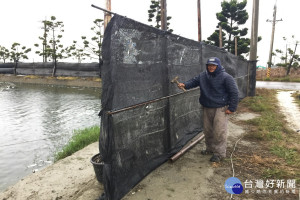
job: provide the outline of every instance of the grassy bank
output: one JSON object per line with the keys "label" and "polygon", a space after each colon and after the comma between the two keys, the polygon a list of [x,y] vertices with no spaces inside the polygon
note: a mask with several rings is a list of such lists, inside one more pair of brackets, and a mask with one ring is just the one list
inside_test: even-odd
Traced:
{"label": "grassy bank", "polygon": [[99,126],[94,126],[92,127],[83,129],[75,130],[74,129],[74,134],[69,142],[60,152],[56,153],[55,157],[55,161],[57,161],[71,155],[77,151],[81,150],[82,149],[88,145],[97,141],[98,141],[99,138],[100,128]]}
{"label": "grassy bank", "polygon": [[71,86],[88,87],[92,87],[101,88],[102,86],[102,82],[100,78],[98,77],[67,77],[57,76],[59,77],[43,76],[30,75],[24,76],[19,76],[0,74],[0,82],[24,83],[36,84],[51,85],[60,85]]}
{"label": "grassy bank", "polygon": [[252,156],[256,159],[249,160],[249,156],[241,154],[240,159],[248,159],[246,168],[253,167],[262,172],[260,175],[264,178],[285,179],[296,179],[299,184],[300,182],[300,148],[299,143],[300,139],[300,135],[294,131],[289,129],[284,116],[280,111],[276,96],[276,90],[258,89],[255,97],[247,97],[241,102],[241,106],[246,108],[253,112],[260,114],[260,117],[244,122],[250,128],[245,138],[258,144],[259,144],[259,148],[255,149]]}
{"label": "grassy bank", "polygon": [[288,76],[284,77],[280,77],[280,78],[275,77],[263,78],[262,79],[258,77],[257,78],[256,80],[259,81],[270,81],[285,82],[300,82],[300,78],[292,78]]}

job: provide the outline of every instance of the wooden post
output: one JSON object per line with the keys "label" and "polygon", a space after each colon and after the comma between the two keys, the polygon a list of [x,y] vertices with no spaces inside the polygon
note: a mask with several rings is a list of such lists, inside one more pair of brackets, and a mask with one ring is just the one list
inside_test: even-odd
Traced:
{"label": "wooden post", "polygon": [[253,0],[252,17],[251,37],[250,44],[250,55],[249,60],[252,61],[256,60],[257,58],[257,50],[258,34],[258,30],[259,6],[259,0]]}
{"label": "wooden post", "polygon": [[167,30],[167,11],[166,0],[161,0],[161,29],[163,30]]}
{"label": "wooden post", "polygon": [[[252,24],[251,31],[250,50],[250,54],[249,61],[250,59],[248,73],[248,80],[247,95],[250,96],[255,96],[256,92],[256,74],[257,56],[257,52],[258,32],[258,28],[259,8],[259,0],[253,0],[252,15]],[[250,63],[253,63],[252,66]]]}
{"label": "wooden post", "polygon": [[219,47],[222,48],[223,47],[222,42],[222,28],[223,27],[219,26]]}
{"label": "wooden post", "polygon": [[197,0],[198,15],[198,41],[200,42],[202,39],[202,35],[201,30],[202,32],[201,27],[201,2],[200,1],[202,0]]}
{"label": "wooden post", "polygon": [[235,56],[237,56],[237,37],[235,37]]}
{"label": "wooden post", "polygon": [[[111,18],[111,14],[107,12],[104,12],[104,30],[105,30],[107,25],[109,22]],[[106,0],[106,10],[111,11],[111,0]]]}

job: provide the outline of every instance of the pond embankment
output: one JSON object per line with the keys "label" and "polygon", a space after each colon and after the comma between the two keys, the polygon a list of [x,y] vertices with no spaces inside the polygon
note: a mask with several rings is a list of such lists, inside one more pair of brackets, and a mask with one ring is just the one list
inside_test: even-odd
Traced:
{"label": "pond embankment", "polygon": [[27,176],[14,185],[10,187],[4,192],[0,193],[0,199],[3,200],[43,199],[72,199],[76,200],[80,199],[84,200],[89,199],[95,199],[101,195],[103,191],[103,187],[97,180],[91,163],[90,162],[90,158],[98,152],[98,143],[96,142],[73,154],[73,155],[59,161],[42,170]]}
{"label": "pond embankment", "polygon": [[23,76],[6,75],[0,74],[0,82],[4,82],[23,83],[39,84],[56,85],[74,86],[89,87],[95,87],[100,88],[102,87],[102,83],[100,78],[96,77],[61,77],[41,76],[33,76],[31,75]]}

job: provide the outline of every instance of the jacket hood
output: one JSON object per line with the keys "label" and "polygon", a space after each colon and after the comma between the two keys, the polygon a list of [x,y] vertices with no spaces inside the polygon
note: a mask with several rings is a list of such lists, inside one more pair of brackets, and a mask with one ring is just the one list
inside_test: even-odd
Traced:
{"label": "jacket hood", "polygon": [[[221,62],[219,58],[216,57],[212,57],[208,59],[206,65],[206,70],[209,75],[214,76],[215,76],[221,72],[224,72],[225,70],[221,64]],[[209,72],[207,67],[210,63],[211,64],[218,66],[217,67],[215,71],[211,73],[212,72]]]}

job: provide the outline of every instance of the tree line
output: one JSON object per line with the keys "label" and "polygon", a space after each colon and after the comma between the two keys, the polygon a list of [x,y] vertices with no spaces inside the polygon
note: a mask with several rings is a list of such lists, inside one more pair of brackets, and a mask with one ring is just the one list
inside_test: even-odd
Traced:
{"label": "tree line", "polygon": [[[93,36],[89,39],[85,36],[81,36],[81,42],[73,41],[72,45],[66,47],[61,43],[61,39],[63,36],[64,28],[64,24],[62,21],[58,21],[55,16],[51,16],[50,20],[46,20],[42,21],[43,36],[39,36],[40,43],[33,44],[38,49],[34,52],[43,58],[43,62],[53,62],[54,64],[52,75],[54,76],[56,71],[58,59],[59,60],[61,59],[72,58],[76,59],[79,63],[84,60],[88,58],[93,59],[97,59],[100,67],[102,63],[102,57],[101,50],[103,37],[102,30],[102,25],[103,19],[95,19],[91,28],[92,33],[93,31]],[[21,59],[28,59],[27,53],[31,52],[33,49],[23,46],[19,43],[13,43],[10,49],[0,45],[0,58],[4,63],[9,60],[15,63],[14,72],[16,75],[16,70],[18,63]]]}
{"label": "tree line", "polygon": [[[96,19],[93,21],[94,25],[91,29],[94,33],[93,37],[89,39],[85,36],[81,37],[82,41],[78,42],[74,40],[72,46],[64,47],[60,40],[63,36],[64,29],[64,25],[62,21],[57,21],[55,16],[52,16],[50,20],[46,20],[42,21],[43,27],[43,35],[39,37],[40,44],[33,44],[38,49],[35,53],[43,57],[43,62],[51,61],[54,63],[53,74],[55,74],[58,59],[71,58],[77,59],[79,63],[87,58],[96,59],[99,61],[100,66],[102,62],[101,51],[103,35],[102,34],[102,19]],[[250,38],[245,37],[248,33],[248,28],[241,27],[248,21],[249,16],[245,8],[247,4],[247,0],[240,1],[236,0],[225,1],[225,0],[221,2],[221,12],[216,13],[216,17],[219,21],[214,32],[205,40],[202,41],[213,46],[220,46],[220,37],[223,44],[223,48],[234,54],[235,52],[235,39],[237,42],[237,56],[243,59],[249,54],[250,48]],[[17,64],[20,59],[28,59],[26,54],[32,50],[18,43],[13,43],[10,50],[0,45],[0,59],[5,63],[7,59]],[[281,54],[280,58],[282,62],[275,65],[285,67],[290,71],[290,67],[299,68],[300,55],[296,55],[297,41],[294,50],[290,48],[286,49],[285,51],[277,49],[273,54],[275,56]],[[150,8],[148,11],[148,20],[151,26],[158,28],[160,28],[161,14],[160,0],[150,0]],[[167,16],[167,31],[172,32],[174,31],[170,27],[170,21],[172,17]],[[259,42],[262,38],[260,36],[258,40]],[[222,31],[219,30],[220,26]]]}
{"label": "tree line", "polygon": [[[219,22],[218,23],[215,30],[207,39],[202,41],[208,44],[219,47],[220,45],[220,37],[222,42],[222,47],[229,52],[235,55],[235,39],[237,42],[237,54],[241,59],[245,59],[249,55],[250,49],[250,38],[245,37],[248,33],[248,28],[242,27],[248,20],[249,16],[246,10],[247,0],[239,2],[236,0],[225,1],[225,0],[221,2],[221,11],[216,13],[216,17]],[[280,57],[280,62],[275,65],[275,63],[271,63],[272,66],[286,67],[288,76],[291,68],[300,68],[300,56],[296,52],[298,42],[294,42],[295,46],[294,48],[287,48],[284,50],[276,49],[272,56],[276,56]],[[151,2],[150,8],[148,11],[149,18],[148,21],[152,23],[154,18],[154,25],[156,28],[160,28],[160,0],[150,0]],[[169,21],[172,17],[168,16],[167,19],[168,20],[167,27],[169,32],[173,32],[173,30],[169,28],[170,23]],[[257,41],[261,41],[262,37],[259,36]],[[284,36],[283,41],[288,41]],[[220,32],[220,26],[222,31]]]}

